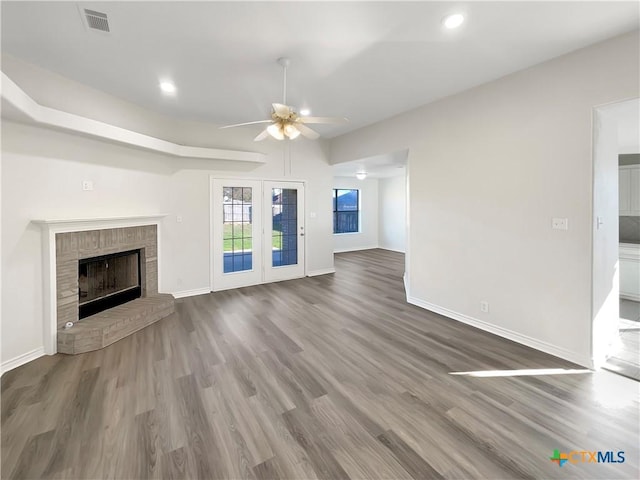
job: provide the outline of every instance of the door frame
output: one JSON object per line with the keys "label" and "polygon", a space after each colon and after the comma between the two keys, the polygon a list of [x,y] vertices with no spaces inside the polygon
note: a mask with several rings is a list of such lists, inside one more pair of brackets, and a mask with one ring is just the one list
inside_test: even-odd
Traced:
{"label": "door frame", "polygon": [[597,369],[603,366],[610,355],[619,335],[619,301],[620,297],[619,278],[619,189],[618,180],[619,166],[618,157],[620,153],[617,131],[619,116],[617,108],[629,102],[638,103],[640,99],[636,97],[613,101],[592,107],[591,205],[590,264],[590,311],[589,326],[591,355],[589,367]]}
{"label": "door frame", "polygon": [[[309,233],[306,227],[306,221],[308,214],[308,203],[306,199],[308,189],[306,180],[297,178],[275,177],[258,177],[218,174],[209,174],[209,213],[208,217],[209,223],[209,242],[208,246],[209,260],[209,291],[214,292],[214,265],[215,257],[213,253],[214,230],[213,213],[214,191],[213,184],[215,180],[242,181],[275,182],[281,182],[302,183],[305,191],[304,208],[305,231],[304,242],[304,277],[308,276],[308,241]],[[270,283],[264,281],[264,274],[259,284]]]}

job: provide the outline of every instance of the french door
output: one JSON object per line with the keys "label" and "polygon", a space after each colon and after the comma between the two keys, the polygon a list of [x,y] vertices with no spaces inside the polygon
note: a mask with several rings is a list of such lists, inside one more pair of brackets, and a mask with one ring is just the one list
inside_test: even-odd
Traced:
{"label": "french door", "polygon": [[213,179],[211,187],[212,209],[211,239],[212,243],[212,290],[216,291],[301,277],[305,274],[304,261],[304,184],[299,182],[279,182],[232,179]]}
{"label": "french door", "polygon": [[270,282],[303,277],[305,272],[304,265],[305,252],[304,209],[304,184],[296,182],[268,182],[263,183],[265,208],[263,208],[264,220],[264,282]]}

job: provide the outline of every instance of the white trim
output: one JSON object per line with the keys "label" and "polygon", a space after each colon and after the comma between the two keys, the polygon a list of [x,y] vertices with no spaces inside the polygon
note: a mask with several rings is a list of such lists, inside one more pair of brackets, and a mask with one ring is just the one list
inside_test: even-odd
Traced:
{"label": "white trim", "polygon": [[32,220],[34,224],[40,225],[43,233],[43,319],[44,353],[51,355],[57,353],[57,321],[56,262],[56,245],[55,234],[62,233],[138,226],[157,225],[158,229],[157,235],[158,263],[158,285],[161,286],[160,265],[161,251],[160,228],[161,220],[167,214],[150,214],[152,215],[127,216],[90,219],[91,218],[76,219]]}
{"label": "white trim", "polygon": [[214,238],[215,234],[214,229],[214,223],[213,219],[214,215],[214,182],[217,178],[213,175],[209,175],[209,210],[208,214],[209,228],[209,241],[207,250],[209,257],[208,261],[209,265],[209,290],[212,292],[214,288],[214,271],[215,267],[214,262],[214,255],[212,252],[214,245]]}
{"label": "white trim", "polygon": [[381,248],[376,245],[371,245],[373,246],[367,246],[353,247],[342,249],[334,249],[333,253],[345,253],[355,251],[365,250],[376,249]]}
{"label": "white trim", "polygon": [[[126,216],[95,218],[63,219],[56,219],[32,220],[32,223],[38,224],[42,226],[52,226],[48,228],[56,229],[56,233],[83,231],[110,228],[120,228],[124,226],[139,226],[156,224],[158,220],[167,216],[169,214],[154,214],[150,215]],[[67,230],[72,227],[74,230]]]}
{"label": "white trim", "polygon": [[624,293],[620,292],[620,298],[623,299],[639,302],[640,302],[640,295],[632,293]]}
{"label": "white trim", "polygon": [[2,375],[6,372],[25,364],[40,357],[45,355],[44,347],[39,347],[33,350],[17,356],[12,359],[8,360],[4,362],[0,365],[0,375]]}
{"label": "white trim", "polygon": [[206,288],[201,288],[181,291],[177,292],[173,292],[172,294],[176,299],[194,296],[207,294],[211,293],[211,289],[208,287],[204,287]]}
{"label": "white trim", "polygon": [[308,277],[320,276],[321,275],[332,274],[336,272],[335,268],[331,267],[333,268],[328,268],[324,269],[309,271],[307,274]]}
{"label": "white trim", "polygon": [[48,107],[39,104],[30,97],[4,73],[0,72],[2,87],[0,94],[2,98],[8,102],[34,122],[43,126],[66,130],[76,134],[86,135],[113,142],[124,144],[129,146],[158,152],[176,157],[187,158],[195,158],[243,162],[266,163],[266,155],[255,152],[228,150],[181,145],[95,120]]}
{"label": "white trim", "polygon": [[403,275],[403,281],[405,293],[407,299],[407,303],[409,301],[409,297],[410,295],[408,285],[408,276],[406,270]]}
{"label": "white trim", "polygon": [[590,358],[584,357],[564,348],[542,341],[502,327],[497,326],[475,318],[435,305],[417,298],[408,296],[406,301],[409,303],[471,326],[538,350],[572,362],[588,368],[593,368],[593,363]]}

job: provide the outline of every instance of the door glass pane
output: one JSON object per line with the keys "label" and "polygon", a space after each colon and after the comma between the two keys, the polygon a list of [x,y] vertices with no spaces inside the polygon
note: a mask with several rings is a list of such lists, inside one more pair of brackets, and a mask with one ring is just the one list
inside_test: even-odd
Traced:
{"label": "door glass pane", "polygon": [[291,265],[295,265],[298,263],[297,240],[297,189],[285,189],[273,188],[272,193],[272,267]]}
{"label": "door glass pane", "polygon": [[223,187],[223,272],[228,273],[248,270],[252,270],[252,205],[252,187]]}

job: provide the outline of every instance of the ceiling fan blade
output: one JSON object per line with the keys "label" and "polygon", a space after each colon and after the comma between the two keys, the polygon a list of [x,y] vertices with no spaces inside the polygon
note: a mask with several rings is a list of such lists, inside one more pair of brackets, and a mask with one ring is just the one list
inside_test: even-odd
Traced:
{"label": "ceiling fan blade", "polygon": [[270,123],[273,121],[271,120],[261,120],[259,121],[247,122],[243,123],[228,125],[220,127],[220,129],[232,128],[241,126],[266,123]]}
{"label": "ceiling fan blade", "polygon": [[295,128],[297,128],[300,133],[307,138],[312,139],[316,139],[320,137],[320,135],[316,132],[302,123],[300,122],[296,122],[295,124]]}
{"label": "ceiling fan blade", "polygon": [[292,111],[290,107],[289,106],[277,103],[273,103],[272,106],[275,113],[279,118],[287,118],[291,115]]}
{"label": "ceiling fan blade", "polygon": [[255,142],[261,141],[268,137],[269,134],[267,129],[264,129],[261,133],[257,135],[254,139]]}
{"label": "ceiling fan blade", "polygon": [[309,124],[343,124],[348,122],[348,119],[344,117],[300,117],[298,121]]}

